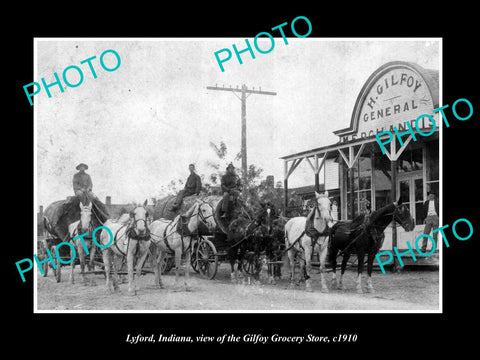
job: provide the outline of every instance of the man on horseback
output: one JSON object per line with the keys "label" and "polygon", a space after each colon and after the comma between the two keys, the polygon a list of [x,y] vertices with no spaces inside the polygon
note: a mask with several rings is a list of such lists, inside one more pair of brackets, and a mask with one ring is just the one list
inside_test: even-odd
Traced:
{"label": "man on horseback", "polygon": [[229,215],[229,209],[231,204],[235,202],[239,195],[241,190],[241,182],[239,178],[235,172],[235,168],[231,162],[226,168],[227,172],[222,176],[221,181],[221,188],[223,192],[222,209],[223,213],[221,218],[227,218]]}
{"label": "man on horseback", "polygon": [[178,193],[174,203],[171,208],[171,211],[175,211],[180,208],[184,197],[194,195],[199,195],[201,190],[202,184],[200,176],[195,173],[195,168],[194,164],[190,164],[189,167],[190,174],[186,181],[184,189]]}

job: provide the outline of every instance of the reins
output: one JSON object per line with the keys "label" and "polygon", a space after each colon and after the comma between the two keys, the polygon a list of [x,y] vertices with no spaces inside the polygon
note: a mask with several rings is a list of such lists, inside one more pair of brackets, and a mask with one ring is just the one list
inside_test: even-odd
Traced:
{"label": "reins", "polygon": [[[364,226],[363,226],[365,224],[360,224],[356,229],[352,230],[352,232],[358,230],[358,227],[363,227],[361,232],[342,250],[340,250],[337,256],[344,256],[349,248],[364,235],[368,235],[366,230],[369,229],[379,230],[377,229],[382,227],[378,225],[368,224]],[[397,220],[395,220],[395,213],[397,209],[397,205],[394,205],[395,207],[394,211],[390,214],[391,213],[384,214],[384,216],[392,216],[392,218],[390,222],[395,221],[393,222],[397,223]],[[403,227],[404,223],[400,222],[399,226]]]}
{"label": "reins", "polygon": [[[188,235],[184,235],[183,230],[184,227],[188,222],[183,223],[182,218],[188,220],[197,215],[203,223],[206,224],[207,219],[213,216],[213,207],[206,201],[202,200],[203,203],[206,204],[212,208],[212,214],[205,217],[200,210],[200,204],[198,207],[197,212],[187,216],[183,216],[179,215],[168,223],[164,230],[162,238],[165,245],[170,252],[174,252],[169,243],[168,242],[168,238],[177,233],[181,236],[182,249],[182,253],[183,253],[191,248],[191,244],[193,239],[194,233]],[[190,238],[189,245],[185,248],[183,240],[184,236],[189,236]],[[149,234],[154,240],[159,241],[161,237],[154,234]],[[178,231],[178,227],[180,222],[182,223],[182,228],[181,232]],[[169,228],[173,230],[167,235],[167,231]]]}
{"label": "reins", "polygon": [[[295,241],[288,246],[287,248],[282,251],[282,255],[284,254],[295,246],[300,240],[304,235],[306,235],[310,237],[312,241],[311,245],[313,249],[314,248],[317,242],[319,237],[325,236],[329,236],[331,232],[331,228],[328,227],[328,223],[327,223],[324,230],[320,232],[314,228],[316,232],[317,233],[313,236],[307,234],[307,229],[304,229],[301,234],[297,237]],[[314,216],[316,211],[320,212],[318,205],[318,204],[314,207],[314,212],[313,214]],[[300,247],[302,247],[301,244]]]}

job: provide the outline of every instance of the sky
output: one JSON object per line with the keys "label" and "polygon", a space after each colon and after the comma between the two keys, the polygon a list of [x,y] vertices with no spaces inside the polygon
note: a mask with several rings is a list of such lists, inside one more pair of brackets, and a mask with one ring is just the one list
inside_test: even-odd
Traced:
{"label": "sky", "polygon": [[[189,163],[195,163],[198,173],[208,175],[213,171],[207,164],[218,159],[208,143],[225,142],[229,150],[225,165],[240,151],[241,133],[241,102],[232,92],[206,90],[207,86],[240,86],[277,92],[276,96],[251,94],[247,99],[247,162],[263,168],[263,176],[274,175],[275,182],[283,180],[283,161],[280,157],[304,150],[336,143],[338,139],[334,131],[348,126],[356,99],[364,83],[375,70],[387,62],[397,60],[413,62],[425,68],[440,70],[440,39],[356,39],[288,38],[288,45],[280,38],[275,38],[275,45],[271,53],[261,54],[254,49],[255,59],[247,52],[242,54],[243,65],[234,56],[223,64],[225,71],[221,72],[214,55],[216,51],[236,45],[239,50],[245,48],[245,38],[227,38],[91,39],[36,39],[34,81],[40,82],[43,77],[47,84],[54,82],[54,71],[61,77],[65,67],[76,65],[83,71],[83,81],[78,87],[66,87],[62,80],[64,93],[55,85],[50,88],[52,98],[48,98],[44,87],[34,98],[36,160],[35,164],[37,205],[46,205],[73,195],[72,180],[76,165],[82,162],[88,164],[94,191],[101,200],[110,195],[113,203],[142,202],[161,193],[161,189],[173,180],[187,179]],[[314,184],[313,171],[303,162],[289,179],[289,187]],[[119,54],[121,62],[117,70],[109,72],[100,67],[100,54],[111,49]],[[104,56],[105,66],[113,68],[117,60],[110,52]],[[66,74],[70,83],[77,83],[80,79],[74,69]],[[88,66],[80,61],[96,56],[91,62],[97,76],[95,80]],[[270,39],[259,41],[260,48],[269,49]]]}

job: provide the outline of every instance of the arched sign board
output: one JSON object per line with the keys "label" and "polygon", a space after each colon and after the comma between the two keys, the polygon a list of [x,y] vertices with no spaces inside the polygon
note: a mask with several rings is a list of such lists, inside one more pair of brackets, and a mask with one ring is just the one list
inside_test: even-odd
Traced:
{"label": "arched sign board", "polygon": [[[373,137],[378,133],[388,130],[394,132],[394,125],[400,132],[408,130],[406,122],[411,122],[412,128],[418,116],[429,113],[435,119],[438,131],[438,113],[433,113],[434,108],[438,108],[438,71],[425,69],[413,63],[397,61],[385,64],[372,74],[361,90],[356,102],[352,115],[350,127],[333,132],[340,137],[341,142]],[[425,133],[430,133],[432,125],[428,118],[422,118],[418,123],[418,127]]]}

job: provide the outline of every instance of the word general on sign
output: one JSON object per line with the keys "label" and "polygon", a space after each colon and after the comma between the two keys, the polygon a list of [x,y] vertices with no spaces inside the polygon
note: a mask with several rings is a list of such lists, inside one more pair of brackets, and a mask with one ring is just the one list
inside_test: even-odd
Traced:
{"label": "word general on sign", "polygon": [[[62,78],[65,85],[72,88],[80,86],[83,82],[84,78],[84,74],[81,68],[75,65],[70,65],[65,68],[62,73]],[[115,51],[110,49],[104,51],[99,58],[100,65],[106,72],[112,72],[118,69],[122,63],[119,54]],[[50,90],[51,86],[57,86],[63,94],[64,88],[57,72],[53,72],[54,81],[48,84],[43,76],[41,82],[45,91],[49,99],[52,97]],[[33,82],[23,86],[23,88],[32,107],[33,106],[32,97],[40,93],[42,88],[42,86],[37,82]],[[94,80],[98,77],[92,62],[98,57],[93,56],[79,62],[82,65],[87,63]],[[110,59],[108,62],[110,67],[107,66],[104,59],[107,54],[113,54],[116,60],[116,65],[110,64]],[[29,86],[33,86],[33,91],[31,94],[28,90]]]}
{"label": "word general on sign", "polygon": [[[416,249],[417,253],[425,257],[432,255],[435,251],[437,246],[434,238],[428,234],[420,234],[416,239],[414,244]],[[452,224],[452,232],[456,239],[463,241],[468,240],[473,234],[473,226],[470,221],[464,218],[460,218]],[[385,274],[384,266],[392,261],[394,257],[392,252],[388,250],[380,252],[376,255],[376,259],[380,267],[383,274]],[[396,246],[393,249],[398,260],[402,268],[404,264],[402,260],[402,256],[404,256],[408,253],[410,253],[414,262],[416,262],[416,257],[414,253],[413,249],[409,241],[406,242],[408,249],[400,254]],[[428,238],[432,243],[432,250],[427,253],[423,253],[419,248],[418,244],[420,239],[424,238],[424,237]],[[465,223],[468,225],[469,231],[468,235],[464,236],[460,236],[457,232],[456,228],[459,223]],[[451,246],[450,245],[444,232],[444,230],[450,226],[448,224],[433,230],[432,233],[440,232],[447,248]],[[388,255],[389,257],[384,263],[381,259],[381,255]]]}
{"label": "word general on sign", "polygon": [[[268,54],[275,48],[275,41],[272,35],[267,32],[260,32],[255,37],[253,41],[254,47],[259,54]],[[290,27],[293,34],[299,38],[304,38],[310,35],[312,29],[312,25],[308,18],[303,16],[294,17]],[[232,52],[229,48],[224,48],[213,53],[222,72],[225,71],[223,64],[232,58]],[[246,48],[239,50],[235,44],[231,44],[240,66],[243,62],[241,56],[242,53],[249,52],[252,58],[255,59],[255,54],[251,45],[248,39],[245,39],[246,44]],[[308,26],[308,31],[302,35],[296,31],[295,23],[299,20],[303,20]],[[273,30],[278,30],[282,37],[285,45],[289,45],[283,29],[284,26],[288,25],[288,21],[281,24],[270,29]],[[269,38],[270,42],[269,48],[259,48],[258,40],[261,36],[265,36]],[[219,54],[226,53],[226,56],[220,58]]]}
{"label": "word general on sign", "polygon": [[[58,261],[62,264],[70,264],[75,260],[76,254],[75,246],[68,242],[60,242],[55,248],[55,255]],[[107,248],[113,243],[114,239],[113,233],[111,231],[108,227],[98,226],[92,233],[92,239],[95,244],[100,248]],[[25,258],[21,260],[16,262],[15,264],[23,282],[27,281],[26,280],[23,274],[33,269],[33,262],[29,258]],[[41,265],[49,261],[54,269],[56,269],[56,265],[51,253],[48,248],[47,250],[46,248],[47,258],[43,260],[39,260],[36,253],[33,256],[42,275],[44,274],[44,272]],[[101,229],[105,229],[108,233],[110,238],[109,244],[103,245],[98,243],[95,236],[96,232]],[[72,255],[70,260],[64,260],[60,257],[59,252],[59,248],[64,245],[69,246],[71,250]],[[83,246],[87,255],[89,255],[88,247],[87,247],[83,238],[88,235],[88,232],[73,237],[73,241],[80,239]],[[24,262],[28,262],[29,264],[28,268],[22,269],[19,265]]]}
{"label": "word general on sign", "polygon": [[[394,125],[393,128],[394,132],[401,146],[405,146],[402,140],[402,136],[410,134],[413,141],[417,141],[416,135],[413,129],[415,129],[420,136],[427,137],[432,135],[435,131],[437,126],[435,120],[432,115],[427,114],[423,114],[412,120],[406,122],[406,127],[409,129],[401,133]],[[464,121],[469,119],[473,114],[473,106],[471,102],[465,98],[461,98],[452,103],[452,114],[459,120]],[[391,131],[383,131],[376,134],[376,138],[382,152],[385,156],[385,145],[392,142],[394,136]],[[433,110],[433,113],[440,113],[447,128],[450,127],[447,117],[444,110],[450,106],[448,104]],[[432,125],[430,132],[423,132],[419,124],[420,120],[424,121],[424,118],[428,118]],[[464,103],[468,105],[469,111],[468,115],[464,116],[459,115],[457,111],[457,105],[460,103]],[[388,138],[381,139],[384,135],[388,135]]]}

